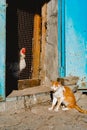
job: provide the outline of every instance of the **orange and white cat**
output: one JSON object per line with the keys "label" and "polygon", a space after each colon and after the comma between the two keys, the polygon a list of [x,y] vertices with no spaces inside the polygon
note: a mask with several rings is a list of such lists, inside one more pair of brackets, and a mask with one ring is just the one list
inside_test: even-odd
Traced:
{"label": "orange and white cat", "polygon": [[[72,91],[69,87],[65,86],[63,86],[60,82],[56,81],[52,81],[52,85],[51,89],[54,91],[52,105],[49,109],[49,110],[53,110],[53,109],[56,111],[58,111],[62,103],[63,103],[65,107],[61,109],[64,110],[68,110],[74,108],[80,112],[83,113],[87,114],[87,111],[82,109],[76,104],[76,100],[74,95]],[[54,108],[55,106],[55,109]]]}

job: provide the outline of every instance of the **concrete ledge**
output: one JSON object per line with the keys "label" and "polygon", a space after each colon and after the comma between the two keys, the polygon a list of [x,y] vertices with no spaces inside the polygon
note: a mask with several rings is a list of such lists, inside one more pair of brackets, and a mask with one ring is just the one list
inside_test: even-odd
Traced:
{"label": "concrete ledge", "polygon": [[36,87],[28,88],[21,90],[14,90],[8,97],[8,98],[13,97],[26,96],[30,96],[31,95],[43,93],[50,92],[51,91],[50,87],[44,86],[38,86]]}
{"label": "concrete ledge", "polygon": [[32,105],[40,103],[47,102],[48,100],[51,101],[50,94],[50,88],[45,86],[39,86],[37,87],[29,88],[22,90],[16,90],[11,93],[6,99],[6,101],[2,102],[0,102],[0,112],[7,111],[11,111],[9,110],[14,111],[15,111],[19,109],[24,109],[26,108],[31,109]]}

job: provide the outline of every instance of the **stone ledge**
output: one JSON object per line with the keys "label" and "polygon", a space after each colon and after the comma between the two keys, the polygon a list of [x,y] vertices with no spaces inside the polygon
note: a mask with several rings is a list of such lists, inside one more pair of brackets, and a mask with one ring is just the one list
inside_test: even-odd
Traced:
{"label": "stone ledge", "polygon": [[47,102],[48,100],[51,101],[50,92],[50,87],[42,86],[37,86],[39,87],[27,88],[23,90],[14,90],[6,99],[6,101],[0,102],[0,112],[7,111],[11,111],[9,110],[14,111],[15,111],[19,109],[23,109],[27,108],[31,109],[30,108],[33,104],[44,103],[42,102]]}
{"label": "stone ledge", "polygon": [[24,96],[14,97],[6,98],[6,101],[2,102],[0,102],[0,112],[9,111],[16,111],[22,109],[27,109],[25,108],[30,109],[31,109],[32,106],[39,103],[39,104],[44,102],[48,102],[49,101],[50,103],[51,99],[49,92],[45,92],[47,93],[42,93],[28,96]]}
{"label": "stone ledge", "polygon": [[8,94],[8,98],[13,97],[26,96],[30,96],[31,95],[43,93],[50,92],[51,91],[50,87],[44,86],[38,86],[36,87],[28,88],[21,90],[16,90],[12,91],[12,92],[9,96]]}

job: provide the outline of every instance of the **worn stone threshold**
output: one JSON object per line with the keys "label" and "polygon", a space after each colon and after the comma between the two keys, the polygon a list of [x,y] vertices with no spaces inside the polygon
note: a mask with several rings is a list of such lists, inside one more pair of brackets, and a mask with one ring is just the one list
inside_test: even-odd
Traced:
{"label": "worn stone threshold", "polygon": [[28,96],[36,94],[45,93],[46,93],[51,91],[50,87],[46,86],[38,86],[36,87],[28,88],[21,90],[13,90],[11,94],[6,97],[8,98],[17,97],[24,96]]}

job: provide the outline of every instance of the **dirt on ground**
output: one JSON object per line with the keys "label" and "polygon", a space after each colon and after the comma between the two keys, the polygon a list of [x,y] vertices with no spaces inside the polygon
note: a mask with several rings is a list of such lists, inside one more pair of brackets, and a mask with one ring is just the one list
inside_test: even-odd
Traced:
{"label": "dirt on ground", "polygon": [[[26,109],[22,109],[14,111],[14,110],[6,112],[1,112],[0,115],[0,130],[87,130],[87,114],[84,114],[80,113],[74,109],[73,110],[63,111],[60,109],[58,112],[50,111],[47,109],[51,106],[51,102],[49,101],[47,102],[42,103],[35,105],[34,105],[31,107]],[[87,109],[87,95],[82,95],[81,99],[78,102],[79,106],[82,108]]]}

